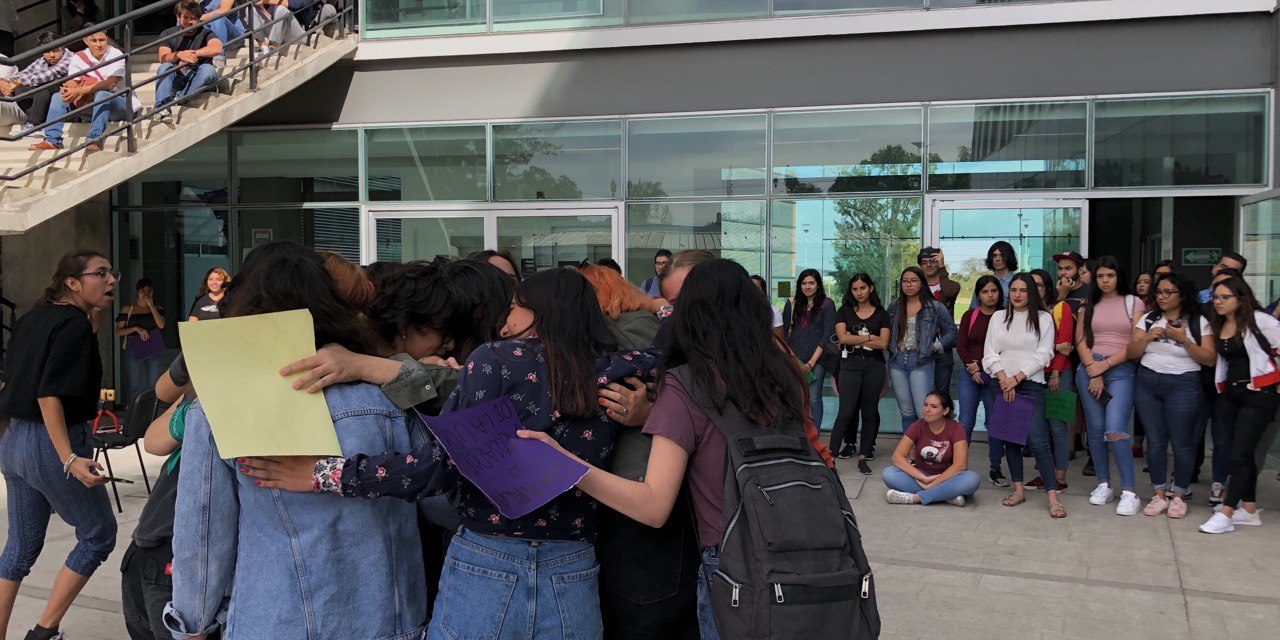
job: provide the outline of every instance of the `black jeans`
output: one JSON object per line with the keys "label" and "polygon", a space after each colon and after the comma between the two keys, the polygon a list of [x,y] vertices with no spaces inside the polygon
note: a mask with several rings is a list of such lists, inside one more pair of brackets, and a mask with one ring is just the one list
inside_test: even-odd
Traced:
{"label": "black jeans", "polygon": [[122,578],[121,586],[123,612],[128,633],[132,640],[169,640],[172,636],[163,623],[163,613],[166,605],[172,598],[172,577],[166,573],[166,568],[172,560],[172,549],[168,543],[155,547],[141,547],[132,541],[123,557],[121,566]]}
{"label": "black jeans", "polygon": [[1238,502],[1256,502],[1259,469],[1256,463],[1256,452],[1265,433],[1280,407],[1280,395],[1273,391],[1253,391],[1233,383],[1218,397],[1216,420],[1222,421],[1231,444],[1230,473],[1224,504],[1235,509]]}
{"label": "black jeans", "polygon": [[[22,105],[26,114],[26,123],[43,124],[47,119],[49,109],[52,97],[57,90],[57,86],[55,85],[38,92],[34,94],[29,98],[23,101]],[[25,88],[20,88],[19,91],[25,91]]]}
{"label": "black jeans", "polygon": [[699,629],[697,615],[697,575],[701,563],[696,528],[686,490],[681,489],[666,525],[658,529],[651,528],[604,506],[600,506],[597,548],[601,570],[600,583],[601,608],[605,640],[699,640]]}
{"label": "black jeans", "polygon": [[860,413],[861,417],[861,445],[859,451],[860,455],[871,455],[880,426],[878,403],[887,373],[884,361],[880,359],[851,355],[842,359],[837,384],[839,395],[839,409],[833,425],[830,447],[833,454],[838,453],[846,439],[852,444],[857,439],[848,437]]}

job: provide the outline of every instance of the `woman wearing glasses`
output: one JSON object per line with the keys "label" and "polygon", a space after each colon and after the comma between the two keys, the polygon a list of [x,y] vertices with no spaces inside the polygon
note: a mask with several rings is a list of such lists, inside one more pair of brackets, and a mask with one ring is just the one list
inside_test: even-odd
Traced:
{"label": "woman wearing glasses", "polygon": [[0,418],[10,418],[10,425],[0,440],[0,467],[7,487],[9,532],[0,561],[0,636],[5,637],[21,581],[28,575],[43,546],[50,516],[54,512],[75,529],[77,542],[55,580],[45,610],[26,638],[46,639],[57,636],[59,623],[78,594],[114,547],[117,528],[104,485],[108,481],[92,458],[89,421],[95,417],[102,375],[98,343],[90,317],[93,311],[110,307],[120,273],[113,271],[107,258],[96,251],[80,251],[61,257],[53,278],[38,303],[15,323],[3,375],[4,388],[0,391]]}

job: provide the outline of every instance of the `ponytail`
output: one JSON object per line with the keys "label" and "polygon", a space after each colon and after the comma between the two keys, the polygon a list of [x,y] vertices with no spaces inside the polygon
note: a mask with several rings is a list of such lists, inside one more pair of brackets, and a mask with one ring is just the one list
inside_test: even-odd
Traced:
{"label": "ponytail", "polygon": [[90,261],[95,258],[109,259],[100,252],[92,250],[80,250],[63,255],[58,262],[51,282],[37,300],[37,304],[44,303],[55,303],[71,292],[65,281],[70,278],[79,278]]}

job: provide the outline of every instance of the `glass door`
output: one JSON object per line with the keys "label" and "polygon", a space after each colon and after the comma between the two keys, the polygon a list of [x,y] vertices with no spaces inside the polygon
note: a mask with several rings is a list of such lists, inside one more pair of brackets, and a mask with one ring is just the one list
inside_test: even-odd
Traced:
{"label": "glass door", "polygon": [[[1280,296],[1280,190],[1273,190],[1243,199],[1241,203],[1240,252],[1248,261],[1248,270],[1245,277],[1259,302],[1264,305],[1275,303]],[[1280,466],[1280,437],[1275,437],[1268,450],[1268,465]],[[1267,446],[1264,438],[1263,446]]]}

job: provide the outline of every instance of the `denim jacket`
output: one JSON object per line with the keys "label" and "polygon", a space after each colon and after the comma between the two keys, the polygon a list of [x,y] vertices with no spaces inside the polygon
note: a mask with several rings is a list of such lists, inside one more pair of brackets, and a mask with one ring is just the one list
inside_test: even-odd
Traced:
{"label": "denim jacket", "polygon": [[[251,477],[237,472],[235,461],[222,459],[213,440],[205,413],[197,400],[188,412],[173,536],[173,599],[165,609],[165,624],[179,640],[222,627],[224,640],[271,638],[275,640],[417,640],[423,634],[426,615],[425,588],[415,504],[400,501],[345,500],[325,495],[292,493],[255,487]],[[411,449],[426,442],[425,431],[388,400],[377,386],[364,383],[331,386],[324,391],[343,455]]]}
{"label": "denim jacket", "polygon": [[[917,317],[917,341],[918,355],[917,362],[921,364],[933,362],[939,353],[950,350],[956,344],[957,328],[953,319],[943,304],[935,299],[928,297],[929,304],[921,309]],[[898,322],[899,300],[893,300],[885,310],[889,314],[891,331],[889,350],[891,356],[898,352],[898,344],[900,339]]]}

